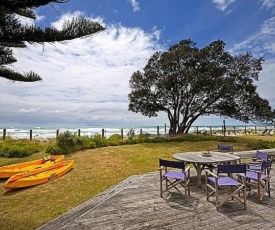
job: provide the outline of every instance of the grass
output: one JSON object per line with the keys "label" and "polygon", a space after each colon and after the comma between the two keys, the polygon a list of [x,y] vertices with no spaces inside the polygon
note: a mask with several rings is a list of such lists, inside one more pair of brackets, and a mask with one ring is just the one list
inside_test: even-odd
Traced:
{"label": "grass", "polygon": [[[74,169],[61,178],[41,185],[23,189],[11,191],[6,191],[1,185],[0,192],[1,199],[0,212],[1,219],[0,224],[0,229],[11,230],[15,229],[20,230],[34,229],[57,217],[116,184],[129,176],[158,170],[158,160],[160,157],[168,159],[172,159],[173,154],[177,152],[196,151],[216,149],[218,142],[214,141],[190,142],[183,142],[153,143],[107,147],[82,151],[66,156],[67,159],[72,159],[76,162]],[[274,136],[243,136],[237,138],[237,143],[226,143],[234,145],[234,151],[249,150],[246,143],[258,141],[260,139],[274,141]],[[27,161],[39,158],[47,154],[41,152],[22,159],[10,159],[0,157],[0,165],[4,165],[21,161]],[[6,180],[1,180],[0,183],[2,186]]]}

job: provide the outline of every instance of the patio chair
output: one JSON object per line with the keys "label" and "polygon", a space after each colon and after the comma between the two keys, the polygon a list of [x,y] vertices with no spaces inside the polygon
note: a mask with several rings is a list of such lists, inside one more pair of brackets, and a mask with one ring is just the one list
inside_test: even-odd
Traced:
{"label": "patio chair", "polygon": [[268,160],[269,161],[262,161],[260,170],[254,170],[248,169],[248,170],[246,174],[246,181],[247,187],[251,192],[251,186],[257,186],[258,201],[261,202],[263,201],[264,194],[267,193],[270,198],[270,172],[272,164],[272,161]]}
{"label": "patio chair", "polygon": [[217,151],[229,153],[233,154],[233,146],[227,145],[222,145],[218,144],[218,150]]}
{"label": "patio chair", "polygon": [[[233,146],[227,145],[222,145],[218,144],[217,148],[218,149],[213,151],[215,151],[228,153],[233,154]],[[217,164],[207,164],[203,166],[205,167],[203,168],[210,169],[208,170],[213,171],[213,169],[217,168]],[[223,163],[226,164],[230,164],[230,162],[225,162],[227,163]]]}
{"label": "patio chair", "polygon": [[[221,206],[230,200],[234,200],[240,202],[244,207],[244,209],[247,209],[246,192],[246,164],[235,164],[233,165],[217,165],[217,174],[215,174],[209,170],[205,170],[206,174],[205,181],[206,179],[206,196],[208,201],[211,196],[215,194],[215,201],[216,209],[219,210]],[[235,174],[242,174],[242,177],[234,178]],[[226,196],[219,194],[223,191],[226,195]]]}
{"label": "patio chair", "polygon": [[252,162],[250,163],[248,163],[248,168],[252,170],[255,170],[260,171],[262,167],[262,163],[263,161],[267,161],[269,158],[269,157],[268,153],[267,153],[257,150],[256,153],[256,157],[254,158],[252,158]]}
{"label": "patio chair", "polygon": [[[181,161],[173,161],[169,160],[159,159],[160,181],[160,196],[163,197],[163,193],[168,192],[169,192],[173,189],[180,193],[180,194],[185,196],[190,195],[190,166],[186,167],[185,162]],[[184,188],[184,193],[180,190],[180,186]]]}

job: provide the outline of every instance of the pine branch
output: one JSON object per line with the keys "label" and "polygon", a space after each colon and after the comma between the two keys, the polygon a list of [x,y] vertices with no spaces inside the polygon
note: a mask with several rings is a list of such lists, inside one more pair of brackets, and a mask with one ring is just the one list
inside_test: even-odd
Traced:
{"label": "pine branch", "polygon": [[16,62],[17,60],[13,57],[13,53],[11,49],[9,48],[0,46],[0,65],[10,64]]}
{"label": "pine branch", "polygon": [[26,9],[19,8],[15,9],[14,13],[18,14],[18,15],[26,17],[32,19],[36,19],[36,15],[35,14],[31,9]]}
{"label": "pine branch", "polygon": [[12,81],[32,82],[40,81],[42,80],[40,76],[31,71],[32,72],[21,74],[10,69],[4,67],[0,67],[0,77],[2,77]]}
{"label": "pine branch", "polygon": [[15,12],[16,9],[21,8],[36,8],[40,6],[44,6],[52,2],[53,3],[65,3],[69,1],[70,0],[1,0],[0,5],[0,7],[4,7],[10,10],[11,12]]}
{"label": "pine branch", "polygon": [[20,27],[20,31],[8,30],[0,37],[0,44],[9,43],[16,44],[22,42],[20,41],[25,41],[30,43],[35,42],[39,43],[48,42],[55,42],[59,41],[70,40],[81,37],[89,35],[104,30],[104,28],[99,23],[91,21],[91,20],[83,18],[75,18],[71,21],[65,22],[61,31],[54,28],[50,28],[48,27],[44,29],[34,26],[28,27],[30,26]]}

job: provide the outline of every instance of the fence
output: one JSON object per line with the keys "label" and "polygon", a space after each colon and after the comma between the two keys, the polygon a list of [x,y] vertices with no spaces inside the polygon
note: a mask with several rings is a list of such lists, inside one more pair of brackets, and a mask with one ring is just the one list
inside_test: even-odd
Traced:
{"label": "fence", "polygon": [[[164,126],[149,127],[139,128],[101,128],[97,128],[93,130],[89,129],[32,129],[5,129],[0,130],[0,136],[2,135],[3,140],[5,140],[7,136],[18,139],[28,139],[32,140],[35,139],[39,139],[56,138],[60,134],[69,131],[75,133],[79,136],[92,136],[96,134],[100,135],[104,138],[108,137],[114,134],[119,134],[123,140],[127,136],[131,129],[135,135],[142,134],[146,134],[153,135],[158,137],[169,133],[168,128],[165,124]],[[273,135],[274,133],[275,127],[271,126],[224,126],[192,126],[188,132],[197,135],[203,134],[228,136],[237,135],[257,134],[260,135]]]}

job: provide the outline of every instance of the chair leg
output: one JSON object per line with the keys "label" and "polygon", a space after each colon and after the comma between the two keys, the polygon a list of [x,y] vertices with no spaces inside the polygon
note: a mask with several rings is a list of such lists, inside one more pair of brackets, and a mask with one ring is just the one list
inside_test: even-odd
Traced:
{"label": "chair leg", "polygon": [[160,173],[160,196],[163,197],[162,193],[163,195],[163,179],[161,171]]}
{"label": "chair leg", "polygon": [[218,211],[219,201],[219,187],[216,183],[215,185],[215,189],[216,193],[215,191],[216,203],[216,208]]}

